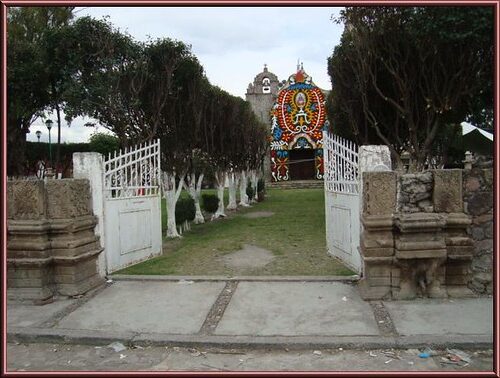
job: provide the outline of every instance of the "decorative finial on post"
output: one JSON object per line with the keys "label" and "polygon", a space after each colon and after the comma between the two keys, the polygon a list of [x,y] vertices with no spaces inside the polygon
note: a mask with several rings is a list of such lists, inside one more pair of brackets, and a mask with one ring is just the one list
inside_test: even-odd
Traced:
{"label": "decorative finial on post", "polygon": [[465,156],[465,160],[463,161],[464,165],[464,169],[466,170],[470,170],[472,169],[473,157],[472,153],[470,151],[466,151]]}
{"label": "decorative finial on post", "polygon": [[267,72],[268,71],[267,67],[267,65],[265,62],[264,65],[264,72]]}

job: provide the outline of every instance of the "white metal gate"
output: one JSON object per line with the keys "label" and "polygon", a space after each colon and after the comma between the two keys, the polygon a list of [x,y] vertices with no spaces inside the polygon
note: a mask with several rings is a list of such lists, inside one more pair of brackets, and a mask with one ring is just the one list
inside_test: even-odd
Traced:
{"label": "white metal gate", "polygon": [[360,207],[358,163],[358,149],[357,144],[325,131],[323,135],[324,161],[325,207],[327,244],[328,252],[338,258],[357,273],[361,274],[361,258],[359,249],[360,237]]}
{"label": "white metal gate", "polygon": [[104,164],[104,204],[105,246],[108,274],[114,271],[162,253],[161,214],[160,177],[160,141],[158,140],[128,148],[118,154],[109,155]]}

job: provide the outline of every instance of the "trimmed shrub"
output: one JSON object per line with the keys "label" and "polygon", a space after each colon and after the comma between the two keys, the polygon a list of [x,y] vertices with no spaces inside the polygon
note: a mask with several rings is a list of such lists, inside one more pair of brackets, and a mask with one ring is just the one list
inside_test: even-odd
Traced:
{"label": "trimmed shrub", "polygon": [[216,195],[208,194],[202,194],[202,208],[207,212],[212,214],[216,212],[218,208],[219,200],[219,199]]}
{"label": "trimmed shrub", "polygon": [[175,210],[176,219],[176,223],[179,225],[185,222],[194,220],[195,216],[195,207],[194,200],[190,197],[188,198],[180,198],[177,202]]}
{"label": "trimmed shrub", "polygon": [[92,151],[98,152],[106,156],[107,155],[119,149],[120,147],[120,142],[117,136],[102,133],[95,133],[90,136],[89,144],[91,152]]}
{"label": "trimmed shrub", "polygon": [[255,194],[254,191],[254,189],[250,181],[249,181],[246,189],[246,193],[248,197],[249,200],[252,200]]}

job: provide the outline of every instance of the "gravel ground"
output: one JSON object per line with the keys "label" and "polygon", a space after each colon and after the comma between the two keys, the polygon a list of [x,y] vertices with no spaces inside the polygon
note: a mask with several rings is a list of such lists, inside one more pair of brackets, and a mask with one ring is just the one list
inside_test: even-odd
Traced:
{"label": "gravel ground", "polygon": [[435,351],[431,357],[419,358],[420,351],[415,349],[401,350],[390,349],[366,351],[334,349],[308,350],[251,350],[191,349],[175,347],[128,347],[115,345],[115,349],[109,346],[102,346],[47,344],[7,344],[7,371],[174,371],[357,371],[493,371],[493,350],[459,351],[469,362],[463,360],[454,362],[449,359],[447,351]]}

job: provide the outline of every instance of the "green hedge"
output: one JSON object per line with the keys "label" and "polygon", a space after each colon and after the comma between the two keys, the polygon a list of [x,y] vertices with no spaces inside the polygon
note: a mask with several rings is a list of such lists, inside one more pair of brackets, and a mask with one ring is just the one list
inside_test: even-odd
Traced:
{"label": "green hedge", "polygon": [[255,195],[253,186],[252,185],[251,181],[248,181],[247,187],[246,189],[246,193],[248,197],[249,201],[253,199],[254,195]]}
{"label": "green hedge", "polygon": [[[36,162],[40,160],[49,160],[49,144],[41,142],[26,142],[26,160]],[[61,160],[65,160],[67,158],[72,158],[72,154],[75,152],[91,152],[90,143],[62,143],[60,146],[60,152]],[[57,143],[52,143],[52,158],[55,162],[57,147]]]}
{"label": "green hedge", "polygon": [[[28,176],[36,174],[38,161],[45,161],[47,166],[49,162],[49,144],[42,142],[30,142],[26,141],[26,148],[25,175]],[[63,177],[70,177],[72,168],[72,155],[76,152],[92,152],[89,143],[62,143],[60,146],[60,166],[58,171],[63,172]],[[51,150],[52,148],[52,161],[54,166],[56,165],[57,147],[57,143],[52,143]]]}
{"label": "green hedge", "polygon": [[182,224],[186,221],[193,221],[195,217],[195,213],[196,213],[194,201],[191,197],[187,198],[179,198],[176,205],[175,210],[176,222],[178,225]]}
{"label": "green hedge", "polygon": [[212,214],[216,212],[218,208],[219,200],[219,199],[216,195],[210,194],[202,194],[202,208],[207,212]]}
{"label": "green hedge", "polygon": [[[60,161],[61,167],[57,170],[63,172],[63,177],[70,177],[72,168],[72,157],[74,152],[98,152],[105,155],[119,148],[119,139],[113,136],[104,134],[96,134],[91,137],[91,143],[60,143]],[[32,175],[36,173],[37,169],[37,162],[41,160],[49,163],[49,143],[41,142],[32,142],[26,141],[26,148],[25,175]],[[52,143],[51,147],[52,151],[52,163],[56,166],[57,147],[57,143]]]}

